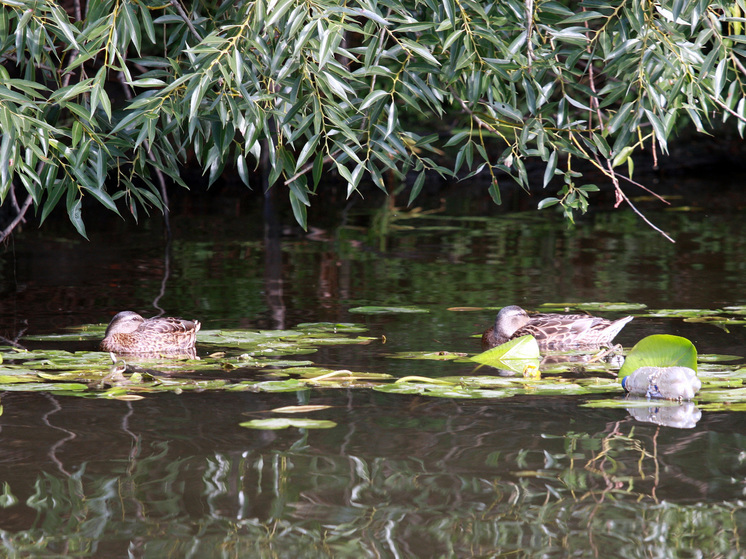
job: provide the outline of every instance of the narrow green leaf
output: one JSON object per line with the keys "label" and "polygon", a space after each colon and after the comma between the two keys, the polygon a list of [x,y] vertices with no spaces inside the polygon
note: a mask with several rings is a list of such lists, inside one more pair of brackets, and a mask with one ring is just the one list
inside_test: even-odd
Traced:
{"label": "narrow green leaf", "polygon": [[418,174],[412,187],[409,198],[408,205],[411,205],[420,193],[424,184],[426,176],[424,170]]}
{"label": "narrow green leaf", "polygon": [[558,152],[554,150],[549,157],[546,168],[544,173],[543,182],[543,188],[547,188],[546,187],[552,179],[554,177],[557,166]]}

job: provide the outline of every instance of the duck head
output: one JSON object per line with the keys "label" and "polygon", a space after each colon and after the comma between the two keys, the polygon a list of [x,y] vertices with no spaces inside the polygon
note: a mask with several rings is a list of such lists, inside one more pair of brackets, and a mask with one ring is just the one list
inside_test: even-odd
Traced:
{"label": "duck head", "polygon": [[528,314],[519,306],[512,305],[502,308],[497,315],[495,325],[495,331],[500,338],[510,339],[517,330],[529,323],[530,319]]}
{"label": "duck head", "polygon": [[122,311],[115,315],[110,322],[105,333],[105,337],[115,334],[131,333],[137,330],[144,321],[143,317],[132,311]]}

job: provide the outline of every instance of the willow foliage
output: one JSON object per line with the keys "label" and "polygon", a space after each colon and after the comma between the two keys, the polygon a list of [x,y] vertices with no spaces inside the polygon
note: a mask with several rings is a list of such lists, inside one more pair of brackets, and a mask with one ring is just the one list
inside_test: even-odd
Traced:
{"label": "willow foliage", "polygon": [[[306,209],[325,169],[335,169],[354,193],[365,176],[384,189],[384,174],[416,173],[409,200],[417,197],[429,169],[445,175],[487,172],[493,176],[489,193],[500,202],[499,172],[506,172],[527,189],[526,158],[545,160],[544,186],[556,176],[565,179],[562,190],[540,202],[540,208],[560,203],[567,215],[586,208],[594,185],[579,184],[573,161],[589,161],[611,177],[620,202],[627,200],[617,171],[631,165],[630,155],[643,148],[666,153],[668,137],[682,124],[706,132],[716,119],[734,121],[741,136],[746,122],[746,6],[743,0],[582,1],[504,0],[488,4],[471,0],[353,0],[343,3],[326,0],[237,0],[219,4],[118,0],[92,0],[82,7],[77,0],[65,7],[50,0],[0,0],[0,130],[0,201],[13,203],[19,214],[33,204],[43,220],[56,205],[64,203],[75,227],[85,236],[80,202],[88,195],[116,213],[125,207],[137,217],[139,207],[166,207],[160,178],[182,183],[178,170],[189,155],[215,180],[227,165],[234,165],[247,185],[251,167],[262,161],[268,170],[270,184],[285,184],[297,221],[306,226]],[[447,114],[459,124],[446,138],[425,127]],[[431,155],[447,148],[456,156],[448,169]]]}

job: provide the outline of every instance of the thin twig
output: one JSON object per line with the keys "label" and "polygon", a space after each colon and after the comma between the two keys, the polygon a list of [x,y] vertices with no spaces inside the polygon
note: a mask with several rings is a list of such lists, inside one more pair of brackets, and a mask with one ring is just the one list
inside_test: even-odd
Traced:
{"label": "thin twig", "polygon": [[647,187],[640,183],[622,174],[615,172],[616,176],[623,179],[632,184],[644,190],[665,204],[670,205],[671,203],[662,196],[651,190]]}
{"label": "thin twig", "polygon": [[199,34],[189,18],[188,15],[182,7],[178,0],[170,0],[171,5],[175,8],[197,40],[201,42],[202,38]]}
{"label": "thin twig", "polygon": [[33,201],[32,197],[29,193],[23,205],[20,209],[20,211],[7,227],[0,233],[0,242],[3,242],[23,219],[25,214],[31,205]]}
{"label": "thin twig", "polygon": [[[607,164],[610,178],[611,178],[616,191],[617,199],[623,199],[641,219],[647,223],[650,227],[658,232],[668,240],[675,244],[675,240],[662,230],[651,222],[643,213],[638,210],[621,188],[616,174],[613,169],[611,160],[607,160]],[[615,207],[619,205],[618,201]]]}

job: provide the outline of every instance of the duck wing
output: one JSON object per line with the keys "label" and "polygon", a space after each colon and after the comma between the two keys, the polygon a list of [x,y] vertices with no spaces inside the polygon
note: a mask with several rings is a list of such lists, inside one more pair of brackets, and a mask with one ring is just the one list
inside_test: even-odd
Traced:
{"label": "duck wing", "polygon": [[545,339],[566,338],[574,338],[582,335],[590,330],[601,328],[610,323],[605,319],[588,315],[571,315],[539,314],[531,317],[531,321],[526,325],[518,330],[513,337],[530,334],[539,340]]}
{"label": "duck wing", "polygon": [[140,332],[144,332],[158,334],[169,334],[195,332],[199,330],[201,324],[197,321],[192,321],[171,317],[161,317],[157,318],[146,319],[137,330]]}

